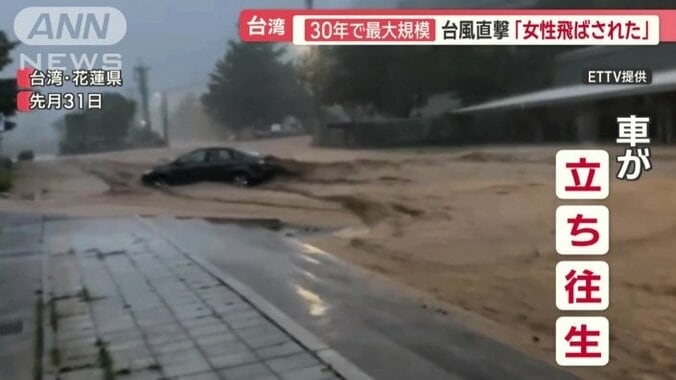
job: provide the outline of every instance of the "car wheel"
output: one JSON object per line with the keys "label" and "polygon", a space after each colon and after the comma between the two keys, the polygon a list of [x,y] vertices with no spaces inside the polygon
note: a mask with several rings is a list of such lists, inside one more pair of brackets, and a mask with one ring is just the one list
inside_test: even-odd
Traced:
{"label": "car wheel", "polygon": [[160,188],[165,188],[169,186],[168,182],[166,178],[162,176],[160,176],[155,179],[153,183],[154,186]]}
{"label": "car wheel", "polygon": [[232,178],[232,182],[235,186],[240,187],[249,187],[251,181],[249,176],[245,173],[236,173]]}

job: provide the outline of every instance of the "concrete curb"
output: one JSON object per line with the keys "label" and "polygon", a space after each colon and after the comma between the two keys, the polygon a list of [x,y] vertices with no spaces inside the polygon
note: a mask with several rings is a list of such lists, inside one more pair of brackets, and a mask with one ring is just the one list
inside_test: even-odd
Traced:
{"label": "concrete curb", "polygon": [[187,252],[174,244],[168,236],[150,221],[138,216],[137,220],[155,232],[170,245],[180,252],[184,254],[211,274],[229,286],[232,290],[245,299],[255,308],[275,323],[283,330],[295,339],[303,346],[316,355],[326,363],[330,365],[332,369],[345,379],[350,380],[373,380],[359,368],[341,355],[293,320],[267,300],[258,294],[249,287],[210,263],[198,255],[191,252]]}
{"label": "concrete curb", "polygon": [[56,332],[52,330],[49,313],[51,299],[53,295],[52,293],[50,275],[50,268],[51,252],[45,249],[44,234],[44,227],[45,219],[43,215],[41,218],[42,230],[42,235],[40,239],[42,250],[42,284],[41,301],[43,305],[43,312],[41,324],[43,332],[42,363],[42,369],[41,380],[53,380],[58,378],[59,368],[55,368],[51,360],[50,350],[57,345],[55,344],[57,337]]}

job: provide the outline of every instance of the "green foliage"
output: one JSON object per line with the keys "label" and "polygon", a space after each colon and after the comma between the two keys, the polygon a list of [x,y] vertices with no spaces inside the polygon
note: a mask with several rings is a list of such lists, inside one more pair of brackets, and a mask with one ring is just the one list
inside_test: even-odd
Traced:
{"label": "green foliage", "polygon": [[[16,99],[17,87],[15,78],[8,79],[0,79],[0,113],[4,113],[5,116],[10,116],[16,114]],[[4,126],[0,126],[0,131],[6,127]]]}
{"label": "green foliage", "polygon": [[[443,92],[456,92],[465,104],[480,102],[488,99],[545,87],[551,84],[553,59],[559,53],[579,47],[573,46],[320,46],[312,49],[302,60],[300,66],[304,74],[303,78],[319,101],[324,105],[341,104],[349,110],[359,106],[393,116],[406,117],[414,107],[424,105],[431,94]],[[540,0],[533,8],[569,9],[574,8],[674,8],[674,0],[568,0],[564,1]]]}
{"label": "green foliage", "polygon": [[440,83],[449,89],[456,91],[465,104],[469,104],[507,95],[531,90],[544,87],[551,83],[553,61],[555,54],[559,51],[559,47],[537,46],[515,46],[511,47],[495,46],[455,46],[446,50],[439,60],[443,66],[447,67],[446,75],[440,75]]}
{"label": "green foliage", "polygon": [[30,161],[34,160],[35,156],[33,151],[31,150],[23,150],[17,154],[17,161]]}
{"label": "green foliage", "polygon": [[230,41],[225,56],[217,62],[214,70],[211,74],[207,93],[200,98],[209,115],[218,122],[234,130],[238,130],[252,126],[256,128],[266,127],[289,115],[300,117],[306,116],[312,109],[312,98],[303,86],[293,65],[282,61],[283,48],[272,44],[252,44]]}
{"label": "green foliage", "polygon": [[136,103],[117,93],[104,93],[102,97],[102,109],[70,113],[65,116],[60,147],[61,153],[66,154],[92,152],[119,149],[126,147],[125,140],[131,127],[136,110]]}
{"label": "green foliage", "polygon": [[414,107],[423,105],[436,86],[435,72],[438,66],[434,60],[436,50],[430,47],[420,46],[409,47],[393,46],[326,46],[312,49],[300,62],[301,70],[304,74],[303,78],[322,104],[329,105],[334,103],[344,105],[349,109],[357,106],[372,107],[378,111],[395,116],[407,116]]}
{"label": "green foliage", "polygon": [[7,169],[3,168],[0,168],[0,192],[5,192],[10,190],[12,185],[11,171]]}
{"label": "green foliage", "polygon": [[0,156],[0,169],[11,170],[13,166],[13,163],[11,158],[7,156],[1,155]]}
{"label": "green foliage", "polygon": [[0,30],[0,70],[12,62],[11,58],[9,54],[11,50],[15,48],[19,43],[15,41],[9,41],[5,32]]}
{"label": "green foliage", "polygon": [[549,75],[547,68],[551,61],[548,52],[554,51],[545,47],[536,47],[457,46],[330,46],[313,49],[301,62],[305,80],[323,105],[340,104],[348,108],[357,106],[370,107],[383,114],[407,118],[413,108],[425,105],[429,96],[436,93],[454,91],[466,104],[513,92],[525,90],[548,83]]}
{"label": "green foliage", "polygon": [[[0,113],[3,113],[7,116],[13,115],[16,111],[16,78],[11,78],[9,79],[0,79]],[[11,50],[15,48],[18,44],[18,42],[9,41],[4,31],[0,31],[0,72],[7,65],[12,62],[10,55]]]}

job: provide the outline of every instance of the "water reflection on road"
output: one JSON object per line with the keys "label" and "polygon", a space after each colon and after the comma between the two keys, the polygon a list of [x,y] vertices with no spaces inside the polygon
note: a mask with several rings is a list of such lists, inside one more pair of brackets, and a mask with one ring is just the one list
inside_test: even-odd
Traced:
{"label": "water reflection on road", "polygon": [[295,285],[296,292],[307,304],[310,315],[317,317],[323,316],[328,308],[319,295],[305,288],[300,285]]}
{"label": "water reflection on road", "polygon": [[151,223],[164,230],[174,243],[183,249],[194,252],[247,285],[297,322],[376,379],[415,379],[438,380],[469,379],[575,379],[571,375],[548,364],[537,361],[489,338],[476,334],[450,316],[443,316],[421,308],[415,300],[402,295],[400,290],[376,280],[323,250],[280,233],[263,229],[209,223],[202,220],[178,220],[167,218],[155,219]]}

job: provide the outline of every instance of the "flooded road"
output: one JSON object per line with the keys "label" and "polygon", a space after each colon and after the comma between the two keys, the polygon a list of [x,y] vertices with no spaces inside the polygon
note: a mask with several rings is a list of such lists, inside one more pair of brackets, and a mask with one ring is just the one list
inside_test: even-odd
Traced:
{"label": "flooded road", "polygon": [[[263,299],[334,351],[375,379],[574,379],[571,375],[547,363],[543,363],[468,328],[466,317],[424,306],[420,300],[400,288],[296,238],[298,234],[307,233],[294,228],[265,228],[254,225],[240,225],[196,219],[164,217],[72,218],[50,218],[32,218],[28,228],[11,227],[3,242],[5,252],[22,252],[39,276],[40,249],[45,249],[57,252],[75,241],[75,235],[84,238],[103,252],[114,251],[123,242],[150,239],[163,243],[155,245],[157,255],[169,255],[171,250],[198,257],[249,289],[248,296]],[[17,258],[0,259],[0,269],[14,272]],[[34,289],[24,285],[27,300]],[[20,225],[22,218],[13,218],[9,224]],[[63,246],[52,246],[56,235]],[[46,230],[46,242],[43,248],[39,245]],[[22,309],[30,310],[31,302],[24,302]],[[12,279],[4,276],[5,282]]]}
{"label": "flooded road", "polygon": [[461,320],[448,313],[425,309],[413,298],[402,294],[401,290],[369,275],[365,272],[341,261],[329,253],[278,232],[260,228],[223,224],[214,224],[200,219],[178,220],[171,218],[155,218],[146,220],[181,250],[192,251],[253,289],[293,319],[376,379],[570,379],[574,377],[551,366],[534,360],[489,338],[476,334],[464,326]]}

